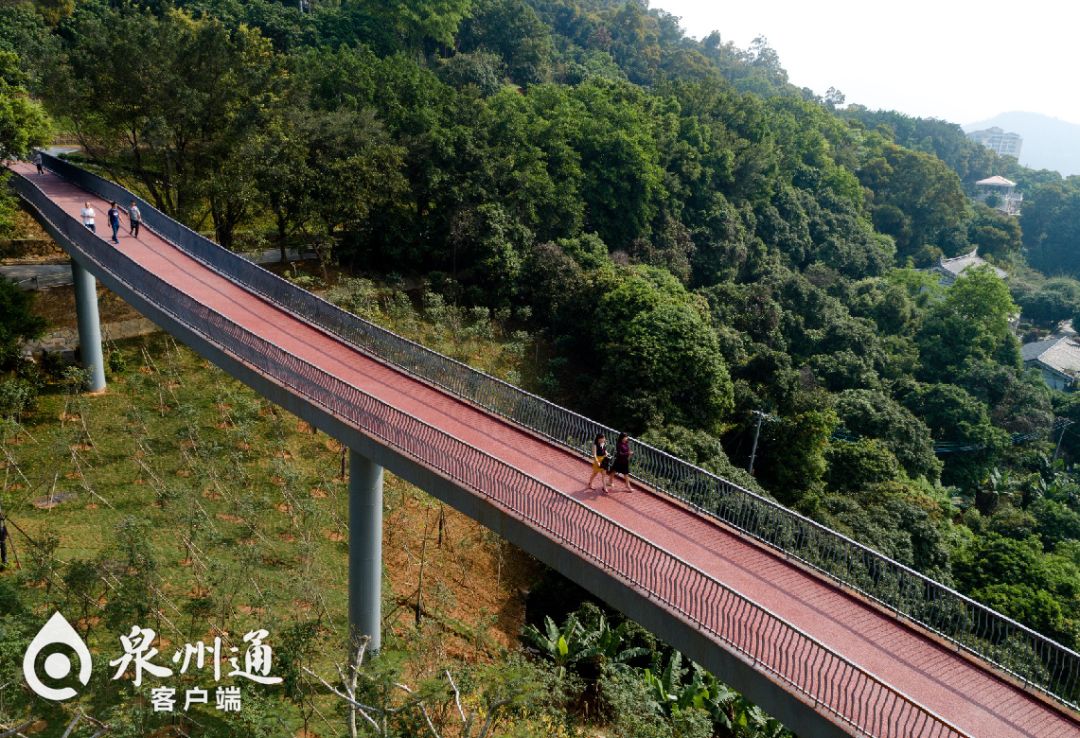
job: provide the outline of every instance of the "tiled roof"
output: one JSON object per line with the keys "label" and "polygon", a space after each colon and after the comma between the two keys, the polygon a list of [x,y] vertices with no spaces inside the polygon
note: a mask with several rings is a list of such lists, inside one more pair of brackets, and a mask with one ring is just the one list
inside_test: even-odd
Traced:
{"label": "tiled roof", "polygon": [[1049,338],[1024,344],[1021,348],[1022,359],[1026,362],[1036,360],[1047,350],[1063,338],[1059,336],[1054,336]]}
{"label": "tiled roof", "polygon": [[1074,336],[1054,336],[1048,339],[1027,344],[1022,347],[1022,357],[1025,362],[1035,361],[1049,368],[1068,376],[1075,376],[1080,374],[1080,339]]}
{"label": "tiled roof", "polygon": [[[966,269],[987,264],[985,260],[978,256],[977,248],[966,254],[948,259],[942,258],[939,263],[939,268],[958,278]],[[1007,273],[999,268],[993,267],[997,276],[1003,279],[1007,276]]]}

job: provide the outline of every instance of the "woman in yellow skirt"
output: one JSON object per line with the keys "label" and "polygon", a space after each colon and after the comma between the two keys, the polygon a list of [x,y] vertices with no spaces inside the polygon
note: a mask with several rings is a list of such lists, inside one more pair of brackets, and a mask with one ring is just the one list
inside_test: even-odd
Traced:
{"label": "woman in yellow skirt", "polygon": [[593,489],[593,482],[598,474],[602,475],[603,489],[606,490],[609,488],[609,478],[611,465],[612,461],[606,445],[606,439],[605,434],[601,433],[596,436],[594,442],[593,465],[593,472],[588,483],[588,488]]}

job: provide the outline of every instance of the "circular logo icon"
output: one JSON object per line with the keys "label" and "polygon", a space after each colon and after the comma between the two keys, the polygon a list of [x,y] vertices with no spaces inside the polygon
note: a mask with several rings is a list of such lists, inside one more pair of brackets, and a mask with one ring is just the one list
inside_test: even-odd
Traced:
{"label": "circular logo icon", "polygon": [[[77,695],[77,691],[71,687],[54,688],[46,685],[37,672],[37,659],[44,649],[54,645],[65,645],[71,648],[79,658],[78,680],[83,686],[89,682],[92,666],[91,655],[84,641],[61,613],[55,612],[37,634],[28,647],[23,660],[24,677],[33,692],[46,699],[57,701],[67,700]],[[48,655],[44,660],[43,668],[46,676],[51,680],[60,680],[72,673],[71,659],[67,654],[56,652]]]}

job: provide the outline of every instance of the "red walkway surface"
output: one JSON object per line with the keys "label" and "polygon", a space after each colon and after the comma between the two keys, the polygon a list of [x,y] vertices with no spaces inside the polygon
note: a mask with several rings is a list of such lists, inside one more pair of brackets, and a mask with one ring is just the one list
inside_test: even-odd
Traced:
{"label": "red walkway surface", "polygon": [[[722,526],[658,495],[640,490],[604,494],[584,489],[592,468],[584,460],[372,359],[232,283],[181,252],[145,228],[137,240],[127,235],[125,214],[118,250],[176,287],[250,331],[372,395],[516,467],[569,496],[575,498],[704,571],[764,607],[975,738],[1012,738],[1021,736],[1075,738],[1080,735],[1080,722],[901,622]],[[75,218],[88,198],[97,212],[97,233],[108,239],[107,204],[51,174],[37,175],[29,165],[14,166]]]}

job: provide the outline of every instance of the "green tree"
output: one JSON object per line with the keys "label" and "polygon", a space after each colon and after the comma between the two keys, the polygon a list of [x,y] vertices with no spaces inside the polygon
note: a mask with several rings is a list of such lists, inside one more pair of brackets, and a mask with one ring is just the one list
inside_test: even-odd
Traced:
{"label": "green tree", "polygon": [[39,99],[43,91],[43,83],[60,51],[60,39],[55,35],[39,13],[28,3],[6,3],[0,6],[0,50],[14,52],[21,62],[22,71],[26,76],[26,83],[20,83]]}
{"label": "green tree", "polygon": [[652,428],[641,436],[641,440],[677,457],[752,490],[761,491],[760,485],[746,470],[735,466],[729,459],[718,438],[702,430],[692,430],[678,425],[670,425],[662,428]]}
{"label": "green tree", "polygon": [[65,59],[47,93],[53,109],[68,117],[87,153],[109,165],[112,176],[122,181],[132,178],[149,194],[155,205],[170,215],[196,225],[204,215],[199,211],[208,198],[218,238],[227,242],[250,201],[250,182],[243,174],[250,169],[250,157],[245,156],[256,133],[268,122],[284,74],[268,42],[257,31],[241,26],[233,30],[214,17],[195,18],[180,11],[170,11],[159,17],[132,7],[119,9],[93,4],[80,5],[65,26],[69,37]]}
{"label": "green tree", "polygon": [[967,589],[974,590],[1004,582],[1022,582],[1040,588],[1047,584],[1046,573],[1041,560],[1041,545],[1036,538],[1019,541],[992,533],[978,539],[970,548],[961,552],[954,566],[958,582]]}
{"label": "green tree", "polygon": [[446,47],[452,46],[460,24],[470,13],[474,0],[394,0],[377,4],[373,7],[375,20],[384,27],[394,31],[399,43],[410,49],[420,49],[425,41],[432,41]]}
{"label": "green tree", "polygon": [[[1070,393],[1066,395],[1055,394],[1053,401],[1053,411],[1056,416],[1070,420],[1074,423],[1080,422],[1080,394]],[[1067,429],[1064,433],[1060,433],[1060,450],[1066,460],[1075,460],[1080,459],[1080,436],[1075,430],[1071,432]],[[1077,425],[1071,425],[1070,428],[1075,429]]]}
{"label": "green tree", "polygon": [[963,389],[951,384],[916,385],[904,391],[899,399],[911,412],[928,426],[936,442],[947,442],[949,450],[954,450],[947,457],[941,480],[948,484],[959,484],[972,489],[982,482],[1009,441],[1008,434],[992,425],[985,405]]}
{"label": "green tree", "polygon": [[[15,53],[0,48],[0,160],[10,159],[27,155],[33,147],[40,146],[47,142],[50,130],[49,120],[41,105],[31,99],[25,87],[26,77],[20,69],[19,60]],[[0,213],[0,229],[10,226],[10,219],[4,220]]]}
{"label": "green tree", "polygon": [[536,244],[529,249],[524,261],[517,292],[531,310],[539,325],[572,332],[576,326],[583,311],[589,309],[591,277],[580,262],[582,244],[591,249],[599,264],[607,261],[607,248],[598,238],[586,236],[581,239],[566,240]]}
{"label": "green tree", "polygon": [[1051,499],[1039,499],[1032,503],[1029,509],[1033,514],[1037,522],[1038,533],[1046,550],[1052,550],[1060,543],[1070,541],[1080,541],[1080,512],[1067,504]]}
{"label": "green tree", "polygon": [[599,637],[599,632],[586,632],[574,614],[569,614],[561,628],[547,615],[544,620],[544,631],[533,625],[526,625],[522,632],[523,639],[533,646],[544,657],[552,661],[556,668],[556,678],[560,680],[566,676],[568,670],[577,664],[596,655],[596,641]]}
{"label": "green tree", "polygon": [[1023,318],[1050,327],[1055,327],[1061,321],[1071,318],[1080,311],[1080,281],[1066,277],[1057,277],[1047,280],[1037,288],[1019,291],[1015,298],[1021,309]]}
{"label": "green tree", "polygon": [[359,235],[371,227],[369,220],[376,209],[393,207],[405,190],[406,184],[402,172],[404,150],[390,141],[382,124],[370,109],[355,113],[345,111],[308,116],[300,128],[300,134],[307,144],[307,161],[292,192],[302,183],[307,184],[307,199],[311,213],[317,217],[327,233],[333,235],[339,231]]}
{"label": "green tree", "polygon": [[[49,139],[50,125],[49,118],[42,107],[31,98],[24,85],[28,79],[19,67],[18,57],[12,52],[6,51],[0,46],[0,160],[27,156],[31,148],[44,145]],[[15,199],[5,186],[7,176],[4,172],[0,177],[0,238],[10,238],[15,220]]]}
{"label": "green tree", "polygon": [[440,60],[439,73],[441,79],[448,84],[460,88],[470,85],[475,86],[483,96],[493,95],[502,88],[504,75],[502,59],[497,55],[483,50],[474,52],[460,52],[449,58]]}
{"label": "green tree", "polygon": [[1016,434],[1050,433],[1054,418],[1050,390],[1042,379],[1032,373],[1023,373],[1014,366],[1003,366],[992,361],[971,362],[961,374],[954,379],[954,383],[962,387],[989,407],[991,421],[995,426]]}
{"label": "green tree", "polygon": [[651,426],[673,423],[706,430],[715,429],[732,406],[732,384],[721,356],[716,335],[709,324],[703,302],[688,294],[670,274],[653,268],[635,268],[606,287],[587,326],[597,353],[599,375],[605,379],[592,400],[619,426],[637,434]]}
{"label": "green tree", "polygon": [[885,143],[874,157],[865,162],[858,171],[859,180],[871,191],[871,207],[875,226],[895,239],[898,259],[903,260],[909,257],[923,258],[920,250],[926,245],[937,245],[952,255],[966,246],[966,234],[961,241],[948,248],[947,234],[954,229],[965,225],[969,217],[970,207],[957,175],[934,156]]}
{"label": "green tree", "polygon": [[26,688],[22,670],[23,657],[38,628],[29,608],[30,603],[25,600],[27,592],[15,583],[12,577],[5,577],[0,580],[0,681],[0,718],[9,723],[23,720],[29,716],[26,711],[36,702],[35,696]]}
{"label": "green tree", "polygon": [[253,168],[252,175],[260,197],[266,202],[273,217],[282,262],[286,262],[288,239],[304,227],[312,207],[311,196],[311,183],[317,175],[311,168],[308,159],[310,141],[304,134],[307,128],[305,115],[300,111],[290,110],[270,121],[251,143],[253,154],[259,158],[259,164]]}
{"label": "green tree", "polygon": [[75,0],[34,0],[34,6],[49,25],[56,26],[64,19],[71,15],[75,7]]}
{"label": "green tree", "polygon": [[[617,671],[607,671],[598,685],[606,707],[612,718],[612,732],[618,738],[676,738],[675,726],[657,699],[659,690],[653,684],[636,674]],[[710,734],[712,726],[708,724],[697,726],[691,730],[687,738],[704,738]]]}
{"label": "green tree", "polygon": [[884,133],[897,144],[915,150],[934,155],[950,167],[968,188],[978,180],[990,176],[1001,162],[993,151],[968,138],[959,125],[934,118],[914,118],[895,111],[871,111],[860,105],[849,105],[842,113],[842,117],[859,121],[868,129]]}
{"label": "green tree", "polygon": [[967,237],[970,243],[978,248],[979,254],[1003,262],[1019,254],[1021,249],[1021,230],[1020,225],[1015,217],[1005,214],[993,208],[977,203],[974,209],[974,216],[968,225]]}
{"label": "green tree", "polygon": [[550,75],[551,56],[555,53],[550,28],[543,23],[532,6],[522,0],[478,0],[473,6],[471,16],[463,23],[457,40],[459,49],[465,52],[483,49],[498,54],[506,68],[511,79],[518,84],[533,84],[545,81]]}
{"label": "green tree", "polygon": [[304,668],[312,668],[318,660],[319,648],[319,622],[315,620],[304,620],[291,625],[279,634],[280,643],[274,655],[277,657],[276,670],[283,680],[282,687],[285,697],[297,706],[303,719],[305,733],[315,706],[313,702],[317,688]]}
{"label": "green tree", "polygon": [[849,493],[837,493],[831,490],[820,495],[809,495],[800,502],[799,510],[819,521],[939,581],[951,583],[951,556],[956,536],[949,523],[946,508],[928,486],[906,481],[894,480],[861,487]]}
{"label": "green tree", "polygon": [[1080,240],[1080,188],[1070,181],[1069,183],[1055,182],[1036,187],[1026,196],[1020,220],[1024,242],[1030,263],[1045,274],[1080,277],[1080,253],[1075,246]]}
{"label": "green tree", "polygon": [[840,491],[860,491],[880,483],[894,480],[900,476],[900,467],[895,457],[881,441],[871,438],[863,438],[856,441],[832,441],[824,456],[829,467],[824,480],[830,489]]}
{"label": "green tree", "polygon": [[882,392],[870,390],[849,390],[838,394],[836,402],[836,411],[843,427],[854,434],[880,439],[892,453],[911,477],[923,476],[930,481],[936,481],[941,471],[941,463],[934,454],[930,429],[911,412]]}
{"label": "green tree", "polygon": [[1023,624],[1056,640],[1068,642],[1072,641],[1072,634],[1068,632],[1062,606],[1054,594],[1043,589],[1038,589],[1020,580],[989,585],[971,592],[971,596],[989,607]]}
{"label": "green tree", "polygon": [[9,369],[18,357],[21,342],[39,336],[45,326],[45,321],[33,312],[33,293],[18,289],[15,284],[4,278],[0,278],[0,369]]}
{"label": "green tree", "polygon": [[826,457],[830,439],[838,423],[837,415],[824,393],[797,393],[794,408],[776,421],[766,424],[762,431],[762,444],[758,447],[761,458],[756,468],[758,477],[766,487],[774,492],[779,500],[786,504],[794,504],[808,491],[819,489],[828,468]]}
{"label": "green tree", "polygon": [[579,156],[582,175],[581,194],[586,204],[586,228],[595,231],[612,248],[627,249],[636,238],[650,236],[652,219],[659,213],[661,203],[666,197],[661,149],[671,131],[664,128],[673,124],[673,119],[650,109],[657,103],[631,85],[590,81],[572,91],[577,120],[573,145]]}
{"label": "green tree", "polygon": [[1019,541],[991,532],[959,551],[954,559],[954,568],[961,590],[999,611],[1067,645],[1076,642],[1077,591],[1080,581],[1075,563],[1064,557],[1043,557],[1041,541],[1035,535]]}
{"label": "green tree", "polygon": [[1017,311],[1007,287],[988,266],[969,270],[949,288],[944,299],[931,308],[918,336],[923,376],[951,381],[967,362],[990,359],[1019,368],[1020,363],[1017,341],[1009,329],[1009,319]]}

